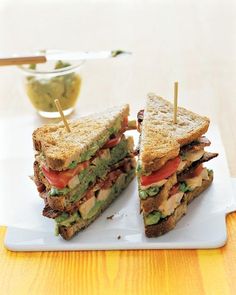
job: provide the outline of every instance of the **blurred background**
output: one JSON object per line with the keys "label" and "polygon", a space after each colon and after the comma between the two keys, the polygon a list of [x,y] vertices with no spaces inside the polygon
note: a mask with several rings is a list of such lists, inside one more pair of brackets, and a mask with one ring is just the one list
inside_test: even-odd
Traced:
{"label": "blurred background", "polygon": [[[82,69],[82,87],[75,114],[78,115],[102,109],[107,106],[126,102],[130,103],[133,116],[143,106],[145,97],[148,92],[154,92],[171,100],[173,96],[173,81],[179,80],[179,104],[198,112],[209,116],[227,132],[234,132],[233,122],[227,122],[227,114],[221,112],[222,104],[229,104],[227,109],[230,114],[236,113],[236,103],[232,104],[232,97],[236,97],[236,2],[232,0],[207,0],[203,1],[183,0],[176,1],[172,0],[69,0],[65,1],[61,0],[0,0],[0,54],[10,54],[41,49],[90,50],[123,49],[133,52],[132,56],[103,60],[86,62]],[[2,116],[18,114],[32,114],[33,108],[20,90],[20,82],[21,74],[16,67],[0,67],[0,112]]]}

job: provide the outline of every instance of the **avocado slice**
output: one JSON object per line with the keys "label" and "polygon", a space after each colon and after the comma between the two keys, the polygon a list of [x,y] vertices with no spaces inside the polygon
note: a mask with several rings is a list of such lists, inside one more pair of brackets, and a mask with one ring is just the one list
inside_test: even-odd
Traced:
{"label": "avocado slice", "polygon": [[157,211],[154,211],[149,214],[145,216],[144,217],[145,224],[148,225],[157,224],[161,217],[161,213]]}
{"label": "avocado slice", "polygon": [[88,219],[88,214],[93,207],[95,206],[96,200],[95,196],[94,196],[90,198],[80,205],[79,210],[80,213],[83,219]]}

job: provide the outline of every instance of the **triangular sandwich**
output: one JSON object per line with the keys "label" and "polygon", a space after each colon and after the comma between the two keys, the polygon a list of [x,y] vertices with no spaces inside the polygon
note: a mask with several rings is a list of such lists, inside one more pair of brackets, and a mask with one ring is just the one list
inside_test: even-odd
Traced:
{"label": "triangular sandwich", "polygon": [[181,107],[178,107],[177,118],[177,123],[173,124],[173,105],[166,100],[153,94],[149,94],[147,100],[145,109],[139,112],[138,117],[140,136],[139,158],[137,170],[138,174],[139,192],[140,202],[144,220],[145,231],[146,237],[154,237],[159,236],[173,229],[180,218],[186,213],[187,205],[210,185],[213,179],[213,171],[203,167],[203,163],[217,156],[219,154],[206,152],[204,148],[210,145],[210,141],[203,135],[207,132],[210,122],[208,118],[196,114]]}
{"label": "triangular sandwich", "polygon": [[103,112],[82,117],[78,120],[73,122],[69,122],[71,132],[67,132],[63,124],[46,125],[35,130],[33,134],[33,141],[36,152],[34,166],[34,180],[40,195],[45,200],[45,207],[43,211],[44,216],[55,219],[56,223],[56,232],[60,234],[64,239],[70,239],[78,232],[86,227],[100,215],[110,204],[127,186],[134,177],[136,164],[133,152],[133,137],[125,137],[124,133],[128,127],[129,105],[123,105],[111,108]]}

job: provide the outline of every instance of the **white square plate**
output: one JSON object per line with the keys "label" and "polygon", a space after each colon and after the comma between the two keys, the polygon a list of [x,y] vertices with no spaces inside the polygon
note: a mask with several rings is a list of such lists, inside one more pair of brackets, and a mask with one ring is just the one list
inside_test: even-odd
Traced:
{"label": "white square plate", "polygon": [[[190,204],[187,214],[179,221],[175,229],[160,237],[150,239],[145,237],[142,217],[139,213],[139,202],[136,178],[130,185],[112,205],[92,224],[85,230],[81,232],[70,241],[65,241],[60,237],[54,236],[54,221],[43,217],[41,213],[43,206],[42,201],[37,195],[37,190],[27,176],[32,170],[33,159],[31,154],[25,157],[19,156],[14,159],[8,157],[1,160],[0,177],[3,181],[0,187],[0,195],[12,200],[5,207],[2,213],[7,218],[10,214],[12,218],[6,233],[5,242],[6,248],[13,251],[56,251],[79,250],[103,250],[126,249],[180,249],[216,248],[225,244],[227,237],[225,218],[226,214],[235,210],[235,202],[224,150],[217,127],[211,127],[207,135],[213,145],[207,150],[220,152],[218,158],[206,163],[207,167],[214,169],[214,183],[209,188]],[[133,131],[132,134],[138,139],[137,133]],[[4,171],[12,171],[11,176],[7,173]],[[106,218],[114,214],[112,219]],[[17,172],[13,167],[18,167]]]}

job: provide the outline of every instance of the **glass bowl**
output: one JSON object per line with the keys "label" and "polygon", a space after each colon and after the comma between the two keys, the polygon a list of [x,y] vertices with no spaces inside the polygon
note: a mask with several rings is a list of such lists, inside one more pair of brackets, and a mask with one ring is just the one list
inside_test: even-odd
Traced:
{"label": "glass bowl", "polygon": [[[54,62],[50,61],[43,64],[18,66],[24,74],[24,88],[33,106],[42,117],[51,118],[61,117],[54,102],[55,99],[59,99],[64,115],[69,115],[73,110],[79,97],[82,79],[80,73],[82,65],[84,61],[69,62],[63,61],[58,61]],[[58,51],[48,50],[47,54],[53,53]],[[35,53],[41,55],[46,52],[45,51]]]}

